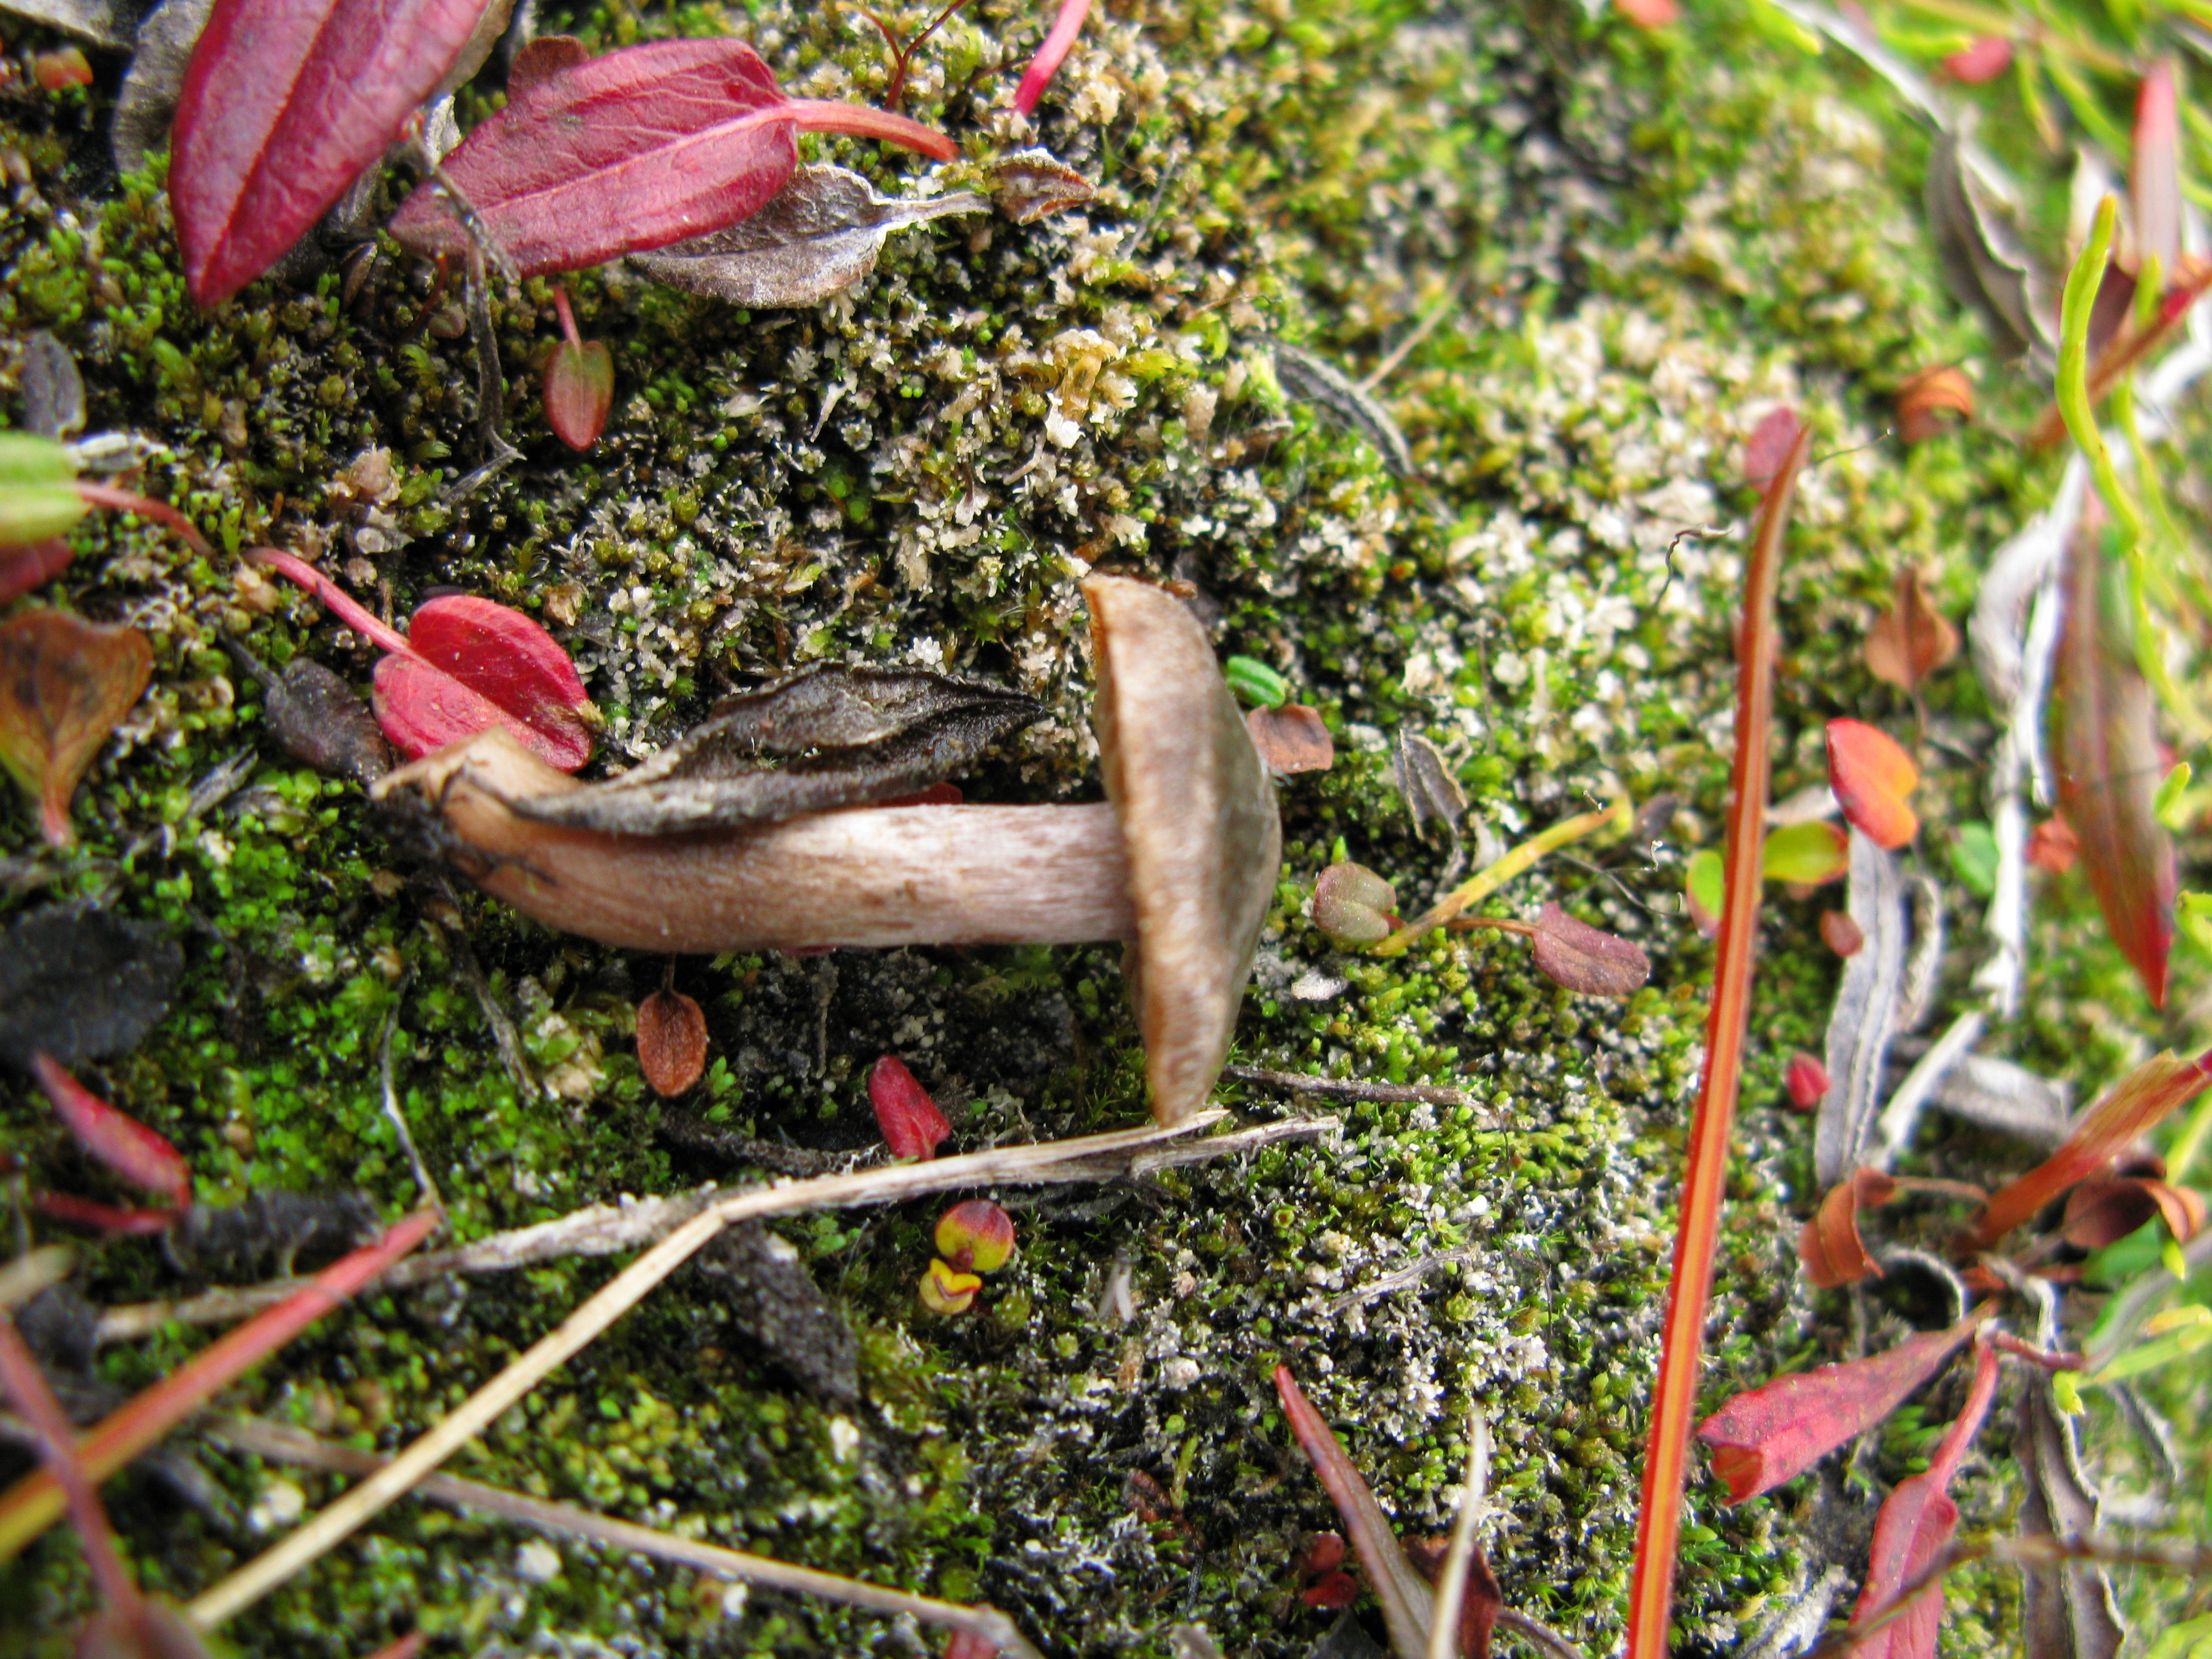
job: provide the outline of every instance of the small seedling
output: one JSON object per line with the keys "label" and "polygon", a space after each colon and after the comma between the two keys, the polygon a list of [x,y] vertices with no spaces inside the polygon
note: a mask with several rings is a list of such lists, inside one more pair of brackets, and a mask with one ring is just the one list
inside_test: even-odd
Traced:
{"label": "small seedling", "polygon": [[1003,1208],[989,1200],[970,1200],[952,1206],[939,1219],[933,1240],[938,1255],[957,1271],[988,1274],[1003,1266],[1013,1253],[1016,1234],[1012,1218]]}
{"label": "small seedling", "polygon": [[588,450],[604,430],[611,405],[614,372],[611,350],[604,341],[581,341],[564,285],[555,285],[554,300],[563,338],[556,343],[546,362],[542,383],[548,426],[564,444],[579,452]]}

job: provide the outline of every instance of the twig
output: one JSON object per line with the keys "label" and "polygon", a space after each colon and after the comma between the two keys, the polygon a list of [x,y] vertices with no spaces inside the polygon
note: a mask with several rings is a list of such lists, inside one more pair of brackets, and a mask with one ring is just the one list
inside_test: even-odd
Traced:
{"label": "twig", "polygon": [[[538,1499],[465,1479],[433,1473],[416,1486],[416,1494],[445,1504],[487,1513],[561,1535],[583,1539],[775,1590],[821,1597],[895,1616],[904,1614],[939,1627],[969,1631],[1009,1654],[1042,1658],[1009,1617],[994,1609],[953,1604],[677,1536],[562,1503]],[[289,1425],[246,1416],[209,1425],[211,1438],[266,1458],[360,1476],[374,1474],[392,1460],[333,1443]]]}
{"label": "twig", "polygon": [[1426,1659],[1457,1659],[1459,1626],[1475,1547],[1475,1530],[1485,1510],[1491,1449],[1487,1425],[1478,1406],[1470,1407],[1470,1442],[1462,1499],[1448,1551],[1438,1577],[1437,1598]]}
{"label": "twig", "polygon": [[[410,1258],[386,1273],[380,1283],[387,1291],[434,1280],[450,1274],[499,1273],[562,1257],[609,1255],[653,1243],[714,1206],[756,1194],[774,1201],[757,1214],[792,1213],[829,1206],[819,1195],[827,1186],[879,1181],[883,1191],[849,1190],[834,1203],[858,1208],[963,1187],[996,1184],[1049,1185],[1140,1176],[1158,1169],[1237,1155],[1282,1140],[1317,1137],[1340,1127],[1340,1119],[1326,1117],[1285,1120],[1207,1139],[1161,1146],[1157,1151],[1110,1152],[1036,1166],[1036,1146],[1007,1147],[919,1164],[896,1164],[805,1182],[706,1189],[674,1196],[591,1206],[553,1220],[490,1236],[470,1244]],[[95,1330],[100,1345],[149,1335],[168,1323],[228,1323],[281,1302],[306,1281],[287,1279],[251,1286],[216,1290],[185,1300],[122,1305],[106,1310]],[[1216,1111],[1193,1121],[1192,1128],[1218,1124],[1227,1114]],[[1070,1148],[1083,1142],[1047,1143]]]}
{"label": "twig", "polygon": [[1419,1103],[1453,1107],[1474,1104],[1473,1097],[1465,1091],[1440,1086],[1387,1085],[1276,1071],[1247,1066],[1225,1065],[1221,1074],[1227,1079],[1268,1088],[1376,1103]]}
{"label": "twig", "polygon": [[1392,350],[1357,385],[1359,391],[1371,395],[1387,377],[1433,331],[1459,299],[1464,285],[1464,274],[1455,276],[1446,290]]}
{"label": "twig", "polygon": [[1450,921],[1539,862],[1547,854],[1615,824],[1625,830],[1633,828],[1633,808],[1625,795],[1613,805],[1574,817],[1553,824],[1511,849],[1504,856],[1467,880],[1422,915],[1370,947],[1370,955],[1398,956],[1420,937]]}
{"label": "twig", "polygon": [[66,1278],[75,1265],[76,1253],[72,1247],[60,1243],[32,1249],[0,1266],[0,1314],[3,1314]]}
{"label": "twig", "polygon": [[1412,1265],[1384,1275],[1334,1300],[1322,1310],[1332,1317],[1353,1307],[1411,1285],[1440,1267],[1474,1260],[1481,1253],[1475,1249],[1431,1254]]}
{"label": "twig", "polygon": [[326,1553],[472,1438],[596,1337],[730,1224],[793,1211],[890,1201],[977,1183],[1038,1184],[1067,1180],[1074,1171],[1137,1170],[1152,1149],[1218,1120],[1215,1114],[1203,1114],[1176,1127],[1120,1132],[1036,1146],[1010,1148],[756,1189],[722,1200],[678,1228],[374,1475],[191,1604],[186,1613],[203,1630],[217,1626]]}
{"label": "twig", "polygon": [[112,1528],[92,1481],[76,1453],[73,1427],[11,1319],[0,1315],[0,1390],[29,1423],[34,1433],[40,1457],[51,1478],[60,1486],[93,1577],[106,1609],[130,1630],[143,1623],[143,1605],[138,1587],[118,1553]]}
{"label": "twig", "polygon": [[443,1210],[442,1197],[412,1137],[398,1097],[394,1080],[393,1043],[405,987],[412,969],[395,990],[394,1001],[386,1018],[380,1042],[380,1076],[384,1114],[392,1123],[400,1144],[410,1162],[418,1185],[418,1202]]}

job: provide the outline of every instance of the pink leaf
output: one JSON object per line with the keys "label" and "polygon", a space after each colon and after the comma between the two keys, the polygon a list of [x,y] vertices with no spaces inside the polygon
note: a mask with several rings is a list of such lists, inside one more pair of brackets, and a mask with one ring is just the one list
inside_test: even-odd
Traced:
{"label": "pink leaf", "polygon": [[191,1170],[183,1157],[165,1137],[88,1091],[49,1055],[40,1053],[33,1055],[32,1072],[80,1147],[120,1177],[182,1209],[191,1203]]}
{"label": "pink leaf", "polygon": [[65,538],[57,537],[19,547],[0,549],[0,605],[38,587],[65,569],[74,558],[74,547]]}
{"label": "pink leaf", "polygon": [[1062,0],[1052,27],[1025,71],[1015,94],[1014,107],[1024,116],[1031,113],[1078,38],[1090,10],[1091,0]]}
{"label": "pink leaf", "polygon": [[1775,409],[1759,421],[1747,441],[1745,457],[1746,480],[1753,488],[1763,490],[1777,476],[1802,431],[1802,423],[1790,408],[1784,406]]}
{"label": "pink leaf", "polygon": [[180,1219],[180,1212],[174,1209],[117,1206],[65,1194],[40,1193],[33,1196],[33,1207],[49,1218],[68,1224],[89,1226],[112,1236],[140,1236],[167,1231]]}
{"label": "pink leaf", "polygon": [[2179,164],[2179,138],[2174,70],[2170,59],[2154,61],[2141,83],[2133,137],[2130,187],[2138,272],[2154,257],[2163,283],[2172,283],[2181,252],[2180,222],[2183,204]]}
{"label": "pink leaf", "polygon": [[565,288],[556,286],[553,295],[564,337],[546,362],[543,386],[548,426],[564,444],[580,452],[588,449],[604,430],[611,404],[614,371],[611,350],[604,342],[584,342],[580,338]]}
{"label": "pink leaf", "polygon": [[1968,1340],[1980,1322],[1978,1314],[1944,1331],[1918,1334],[1877,1356],[1783,1376],[1734,1398],[1698,1427],[1696,1437],[1713,1449],[1712,1470],[1729,1485],[1728,1504],[1736,1504],[1796,1477],[1838,1446],[1887,1417],[1904,1399],[1936,1373],[1954,1352]]}
{"label": "pink leaf", "polygon": [[411,112],[430,95],[460,58],[486,9],[487,0],[216,0],[190,62],[174,120],[170,191],[190,293],[203,306],[220,305],[279,259],[399,134]]}
{"label": "pink leaf", "polygon": [[902,1060],[887,1054],[878,1060],[869,1073],[868,1087],[871,1103],[884,1140],[895,1157],[927,1160],[933,1157],[935,1147],[950,1134],[950,1126],[933,1099]]}
{"label": "pink leaf", "polygon": [[1792,1105],[1800,1111],[1813,1111],[1827,1094],[1832,1085],[1832,1079],[1821,1060],[1801,1051],[1793,1054],[1786,1067],[1785,1084]]}
{"label": "pink leaf", "polygon": [[[1975,1374],[1966,1405],[1945,1435],[1928,1470],[1900,1482],[1884,1504],[1877,1519],[1865,1583],[1851,1619],[1854,1628],[1893,1602],[1900,1590],[1936,1567],[1957,1529],[1958,1510],[1946,1490],[1986,1415],[1994,1394],[1998,1366],[1996,1349],[1984,1344],[1978,1352]],[[1944,1594],[1938,1582],[1917,1593],[1901,1613],[1873,1632],[1854,1648],[1857,1659],[1936,1659]]]}
{"label": "pink leaf", "polygon": [[[410,618],[407,641],[413,655],[436,674],[457,683],[498,710],[498,720],[540,757],[560,769],[573,771],[589,759],[592,732],[583,715],[590,702],[570,658],[542,627],[521,612],[478,596],[449,594],[426,603]],[[374,682],[380,722],[386,719],[387,667],[398,659],[380,663]],[[481,721],[439,738],[435,747],[486,729]],[[435,699],[407,705],[409,713],[427,719]],[[428,750],[409,748],[388,723],[386,734],[413,757]],[[393,698],[405,700],[418,689],[411,685],[393,689]],[[462,703],[447,694],[447,702],[458,708]]]}
{"label": "pink leaf", "polygon": [[1680,7],[1676,0],[1614,0],[1616,7],[1630,21],[1644,29],[1656,29],[1673,24],[1680,17]]}
{"label": "pink leaf", "polygon": [[1968,84],[1979,84],[1993,79],[2010,66],[2014,50],[2011,41],[2004,36],[1987,35],[1975,38],[1967,47],[1942,59],[1942,69],[1952,80]]}
{"label": "pink leaf", "polygon": [[[732,40],[678,40],[641,44],[531,78],[504,109],[482,123],[444,164],[447,175],[478,211],[489,234],[525,276],[581,268],[719,229],[754,215],[780,191],[797,166],[796,131],[830,131],[895,143],[945,161],[958,155],[950,140],[908,118],[862,106],[785,97],[751,46]],[[422,255],[464,252],[467,240],[434,186],[412,194],[389,227],[400,242]]]}

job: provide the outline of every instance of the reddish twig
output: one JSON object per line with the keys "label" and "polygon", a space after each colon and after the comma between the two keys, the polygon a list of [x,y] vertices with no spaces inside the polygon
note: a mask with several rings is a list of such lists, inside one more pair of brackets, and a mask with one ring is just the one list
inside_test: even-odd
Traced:
{"label": "reddish twig", "polygon": [[180,510],[161,501],[116,487],[79,480],[71,486],[79,496],[89,503],[132,514],[160,524],[173,532],[198,554],[211,560],[217,556],[213,548]]}

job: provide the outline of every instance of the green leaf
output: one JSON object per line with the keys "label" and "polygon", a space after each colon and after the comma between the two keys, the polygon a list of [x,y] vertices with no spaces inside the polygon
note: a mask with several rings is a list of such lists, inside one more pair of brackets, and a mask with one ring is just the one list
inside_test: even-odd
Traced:
{"label": "green leaf", "polygon": [[1849,841],[1843,829],[1831,822],[1823,820],[1782,827],[1769,833],[1762,848],[1762,874],[1765,878],[1806,885],[1820,884],[1843,876],[1849,868]]}
{"label": "green leaf", "polygon": [[2154,799],[2154,814],[2167,829],[2178,830],[2185,827],[2186,807],[2182,805],[2184,793],[2191,781],[2192,769],[2188,762],[2178,762],[2161,783]]}
{"label": "green leaf", "polygon": [[88,511],[88,505],[75,490],[76,462],[66,447],[54,440],[24,433],[0,433],[0,548],[22,545],[46,540],[67,530]]}
{"label": "green leaf", "polygon": [[1725,898],[1725,866],[1722,854],[1710,848],[1695,854],[1690,861],[1686,874],[1686,890],[1692,914],[1700,928],[1709,933],[1717,928]]}
{"label": "green leaf", "polygon": [[1290,686],[1285,678],[1266,664],[1245,656],[1231,655],[1222,664],[1223,674],[1231,690],[1248,705],[1271,709],[1279,708],[1289,700]]}
{"label": "green leaf", "polygon": [[1977,896],[1986,898],[1994,893],[2000,861],[1999,850],[1992,830],[1986,823],[1974,822],[1961,825],[1950,848],[1951,865],[1961,881]]}
{"label": "green leaf", "polygon": [[2212,1308],[2191,1303],[2154,1316],[2145,1328],[2160,1327],[2148,1340],[2118,1355],[2084,1381],[2093,1386],[2108,1385],[2138,1376],[2192,1354],[2212,1343]]}

